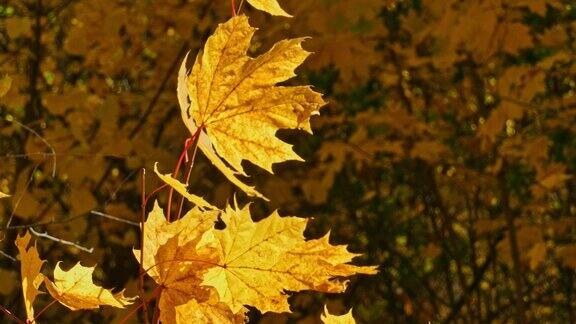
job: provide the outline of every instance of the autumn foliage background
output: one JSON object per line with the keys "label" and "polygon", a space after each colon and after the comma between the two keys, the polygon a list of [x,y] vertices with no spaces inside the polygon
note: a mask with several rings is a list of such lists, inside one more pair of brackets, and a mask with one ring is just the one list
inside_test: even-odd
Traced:
{"label": "autumn foliage background", "polygon": [[[307,162],[288,162],[274,166],[275,176],[247,163],[253,183],[271,202],[255,201],[251,213],[262,218],[278,208],[281,213],[315,217],[307,234],[315,239],[331,229],[335,243],[350,244],[352,251],[365,253],[358,263],[380,265],[378,275],[355,277],[345,294],[334,296],[308,292],[291,298],[292,315],[249,314],[254,322],[272,323],[281,319],[316,322],[325,302],[340,315],[352,305],[357,322],[448,322],[529,321],[576,322],[576,277],[576,183],[573,176],[576,168],[576,5],[570,0],[406,0],[402,1],[354,0],[285,0],[280,2],[295,18],[272,17],[245,6],[252,25],[263,27],[256,33],[251,53],[262,53],[279,39],[310,36],[303,47],[313,52],[290,84],[312,84],[329,103],[320,116],[312,118],[314,136],[295,131],[278,132]],[[139,222],[140,168],[152,170],[154,161],[167,168],[173,166],[189,134],[181,120],[175,91],[178,66],[188,49],[194,56],[218,24],[230,18],[230,1],[12,0],[0,2],[0,76],[13,79],[9,91],[0,101],[0,191],[12,194],[14,199],[2,200],[0,255],[0,304],[22,312],[18,264],[9,258],[18,254],[13,242],[24,225],[36,224],[33,229],[95,249],[92,254],[48,240],[38,239],[40,253],[53,265],[59,260],[99,265],[94,277],[106,287],[127,287],[130,296],[136,294],[138,265],[131,248],[138,245],[139,227],[94,214],[98,212],[134,222]],[[198,156],[191,180],[192,191],[221,207],[236,193],[240,203],[249,201],[202,156]],[[61,306],[53,306],[43,315],[44,321],[114,321],[125,315],[127,311],[107,308],[99,312],[68,312]],[[149,172],[147,193],[161,183]]]}

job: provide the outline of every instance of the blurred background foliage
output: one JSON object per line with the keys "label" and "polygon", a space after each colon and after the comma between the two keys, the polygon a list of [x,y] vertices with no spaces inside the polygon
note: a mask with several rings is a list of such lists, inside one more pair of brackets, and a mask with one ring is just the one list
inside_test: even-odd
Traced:
{"label": "blurred background foliage", "polygon": [[[350,243],[353,251],[366,254],[358,260],[360,264],[381,264],[378,276],[354,278],[346,294],[335,296],[306,293],[292,297],[293,315],[250,314],[254,323],[317,322],[324,302],[335,312],[342,314],[351,306],[359,323],[488,322],[576,322],[576,182],[573,175],[576,170],[576,4],[570,0],[280,0],[293,19],[270,17],[246,6],[242,9],[259,29],[251,51],[258,54],[281,38],[311,36],[304,47],[314,52],[291,84],[312,83],[330,103],[321,116],[313,118],[314,136],[282,131],[279,136],[292,143],[307,163],[291,162],[275,166],[276,178],[253,166],[251,180],[272,202],[256,201],[251,209],[262,217],[277,207],[283,215],[314,216],[308,235],[316,238],[331,229],[335,243]],[[97,279],[108,287],[125,287],[135,295],[137,266],[130,250],[138,243],[138,227],[93,213],[98,212],[129,221],[139,220],[140,171],[158,161],[162,172],[170,171],[187,137],[175,96],[176,68],[189,49],[193,57],[216,25],[231,16],[228,0],[4,0],[0,2],[0,88],[9,90],[0,100],[0,189],[14,197],[1,203],[0,303],[18,313],[23,313],[13,239],[24,226],[95,249],[91,254],[44,239],[37,241],[41,252],[53,267],[57,260],[82,260],[85,265],[98,264]],[[222,206],[237,192],[206,159],[200,157],[192,175],[191,190]],[[127,312],[105,309],[100,312],[70,313],[56,304],[43,315],[44,321],[91,322],[119,320]],[[160,184],[148,171],[148,193]],[[237,194],[242,203],[250,201],[244,195]]]}

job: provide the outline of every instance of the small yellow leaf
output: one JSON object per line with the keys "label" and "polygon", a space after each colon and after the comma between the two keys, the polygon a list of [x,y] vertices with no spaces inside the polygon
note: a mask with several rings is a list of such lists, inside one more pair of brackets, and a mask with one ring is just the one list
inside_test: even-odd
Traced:
{"label": "small yellow leaf", "polygon": [[19,251],[21,267],[22,284],[24,303],[28,320],[34,320],[34,313],[33,304],[36,297],[40,292],[38,289],[42,282],[44,277],[40,272],[42,266],[44,261],[40,259],[38,251],[35,245],[30,246],[31,235],[28,231],[22,236],[18,236],[15,243]]}
{"label": "small yellow leaf", "polygon": [[214,232],[220,259],[217,267],[212,267],[204,276],[203,284],[216,288],[222,302],[228,304],[233,312],[237,312],[245,305],[251,305],[263,312],[289,312],[288,297],[283,291],[317,290],[324,292],[337,293],[345,290],[347,282],[335,280],[338,277],[348,277],[359,273],[372,274],[377,272],[376,267],[361,267],[348,264],[356,255],[347,251],[346,246],[334,246],[329,243],[328,234],[322,238],[306,241],[303,234],[307,223],[306,219],[294,217],[280,217],[277,212],[256,223],[252,221],[248,207],[240,209],[228,206],[221,216],[227,227],[223,230]]}
{"label": "small yellow leaf", "polygon": [[0,192],[0,199],[5,198],[7,198],[11,196],[2,192]]}
{"label": "small yellow leaf", "polygon": [[173,188],[181,195],[188,200],[200,208],[205,209],[217,209],[217,207],[213,206],[207,202],[201,197],[187,192],[186,185],[175,179],[169,174],[164,175],[159,172],[157,166],[156,162],[154,166],[154,171],[160,179]]}
{"label": "small yellow leaf", "polygon": [[123,295],[123,291],[113,294],[109,289],[105,289],[94,284],[92,280],[93,271],[95,267],[84,267],[78,262],[74,267],[67,271],[62,270],[59,262],[54,270],[54,283],[45,276],[44,281],[50,295],[62,304],[72,310],[89,309],[97,309],[100,305],[105,305],[122,308],[133,303],[135,298],[128,298]]}
{"label": "small yellow leaf", "polygon": [[336,315],[331,315],[328,311],[327,307],[325,305],[324,312],[321,316],[321,319],[323,323],[328,324],[354,324],[356,323],[352,315],[352,309],[347,313],[343,315],[340,316]]}
{"label": "small yellow leaf", "polygon": [[277,1],[278,0],[248,0],[248,4],[249,3],[257,9],[264,11],[272,15],[289,17],[293,17],[291,15],[286,12],[282,9]]}

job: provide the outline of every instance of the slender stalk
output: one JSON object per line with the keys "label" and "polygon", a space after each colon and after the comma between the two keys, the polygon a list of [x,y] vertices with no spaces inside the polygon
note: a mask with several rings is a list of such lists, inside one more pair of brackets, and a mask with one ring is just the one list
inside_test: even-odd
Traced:
{"label": "slender stalk", "polygon": [[[196,136],[196,137],[193,144],[192,143],[193,150],[192,157],[191,157],[188,165],[186,174],[185,179],[185,185],[188,186],[189,184],[189,180],[191,175],[192,167],[193,169],[196,153],[197,153],[199,136]],[[176,219],[180,219],[182,211],[184,202],[184,197],[182,196],[179,203],[178,212]]]}
{"label": "slender stalk", "polygon": [[147,206],[147,204],[150,198],[155,195],[155,194],[168,187],[168,184],[164,184],[154,190],[149,194],[147,195],[145,199],[145,204],[143,205]]}
{"label": "slender stalk", "polygon": [[145,272],[143,267],[144,257],[144,244],[145,222],[146,205],[147,200],[146,193],[146,175],[145,168],[142,168],[141,177],[141,183],[142,187],[141,192],[141,221],[140,250],[140,258],[139,285],[140,295],[143,301],[142,300],[143,315],[145,324],[149,324],[148,315],[148,310],[147,303],[144,298],[144,276]]}
{"label": "slender stalk", "polygon": [[236,8],[236,2],[235,0],[231,0],[231,3],[232,15],[235,16],[237,15]]}
{"label": "slender stalk", "polygon": [[[197,138],[199,138],[202,127],[199,127],[196,131],[191,138],[187,139],[185,143],[184,148],[181,152],[174,169],[171,177],[177,178],[181,166],[185,158],[187,158],[187,153],[190,146],[194,143],[198,144]],[[167,211],[166,210],[167,217],[167,221],[170,222],[171,220],[171,214],[172,200],[174,189],[170,187],[168,196]]]}
{"label": "slender stalk", "polygon": [[121,324],[125,323],[128,319],[132,318],[133,315],[142,307],[143,307],[144,303],[147,303],[147,301],[144,301],[137,306],[131,310],[130,311],[119,323]]}
{"label": "slender stalk", "polygon": [[237,14],[240,14],[242,10],[244,2],[244,0],[241,0],[239,5],[238,7]]}
{"label": "slender stalk", "polygon": [[[57,301],[58,300],[54,299],[41,310],[37,313],[32,321],[30,321],[30,323],[34,323],[44,312],[57,302]],[[28,320],[27,322],[29,322]]]}

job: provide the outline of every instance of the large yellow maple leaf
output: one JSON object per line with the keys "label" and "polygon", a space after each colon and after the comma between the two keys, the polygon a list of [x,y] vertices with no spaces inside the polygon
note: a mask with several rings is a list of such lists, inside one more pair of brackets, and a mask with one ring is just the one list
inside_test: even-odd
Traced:
{"label": "large yellow maple leaf", "polygon": [[328,234],[319,239],[305,240],[303,233],[309,220],[295,217],[280,217],[277,212],[258,222],[252,222],[248,206],[241,209],[228,206],[221,216],[227,227],[223,230],[213,231],[218,244],[219,261],[217,267],[212,267],[204,276],[203,284],[214,287],[218,291],[221,301],[229,305],[233,312],[237,312],[245,305],[251,305],[263,312],[289,312],[288,297],[283,291],[315,290],[332,293],[338,293],[345,290],[347,282],[339,279],[361,273],[372,274],[377,272],[376,267],[347,265],[357,254],[348,252],[346,246],[334,246],[329,243]]}
{"label": "large yellow maple leaf", "polygon": [[42,266],[45,261],[41,260],[37,249],[35,245],[29,247],[31,238],[30,232],[26,232],[23,236],[18,236],[15,242],[19,252],[21,264],[22,289],[25,308],[28,321],[33,322],[34,318],[34,313],[33,304],[36,297],[40,292],[39,288],[42,283],[44,277],[40,272]]}
{"label": "large yellow maple leaf", "polygon": [[[162,323],[190,323],[200,319],[237,318],[243,319],[243,312],[235,316],[226,305],[221,303],[214,297],[215,293],[208,287],[201,287],[203,275],[210,267],[216,266],[218,261],[216,250],[208,244],[199,247],[198,242],[213,228],[219,212],[213,211],[202,211],[198,208],[191,209],[183,218],[171,223],[167,222],[162,210],[156,202],[144,225],[144,253],[142,265],[144,269],[162,289],[159,299],[160,319]],[[137,259],[140,259],[140,249],[133,251]]]}
{"label": "large yellow maple leaf", "polygon": [[245,159],[272,173],[272,164],[290,160],[301,160],[290,145],[277,138],[275,133],[280,129],[301,129],[311,133],[310,116],[318,113],[320,108],[325,104],[320,94],[314,91],[308,86],[276,86],[277,83],[285,81],[295,76],[294,71],[310,54],[300,46],[304,38],[284,40],[277,43],[267,52],[255,58],[251,58],[247,54],[255,28],[251,27],[246,16],[241,15],[232,18],[225,23],[219,25],[213,35],[207,40],[203,53],[198,55],[191,71],[187,73],[184,59],[179,74],[177,91],[183,120],[189,130],[194,134],[201,127],[199,147],[205,154],[226,177],[249,195],[263,197],[257,191],[240,181],[236,175],[246,175],[241,163]]}
{"label": "large yellow maple leaf", "polygon": [[[281,217],[276,213],[256,223],[252,221],[248,207],[240,208],[228,206],[225,211],[203,210],[195,207],[182,218],[172,223],[167,222],[161,208],[156,204],[145,223],[142,267],[161,288],[159,300],[160,320],[165,323],[186,323],[197,322],[220,323],[241,323],[245,317],[246,305],[254,306],[263,312],[289,312],[286,291],[314,290],[335,293],[345,290],[347,282],[341,278],[361,273],[372,274],[376,272],[376,267],[347,264],[357,255],[347,251],[346,246],[332,246],[328,240],[328,234],[321,239],[307,240],[302,236],[308,220],[295,217]],[[224,230],[215,229],[214,225],[219,215],[226,225]],[[135,257],[140,260],[140,250],[134,250]]]}

